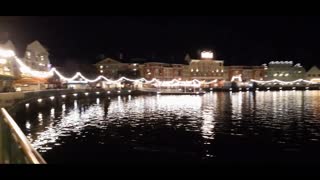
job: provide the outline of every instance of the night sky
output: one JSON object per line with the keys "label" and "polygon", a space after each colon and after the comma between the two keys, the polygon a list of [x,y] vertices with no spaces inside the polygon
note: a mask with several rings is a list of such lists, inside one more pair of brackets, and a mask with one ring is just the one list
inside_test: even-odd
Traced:
{"label": "night sky", "polygon": [[9,37],[16,45],[19,53],[23,54],[26,44],[34,40],[38,40],[48,48],[51,54],[50,59],[54,65],[59,65],[70,59],[83,63],[94,63],[98,61],[98,56],[103,54],[107,57],[117,58],[122,51],[124,59],[137,58],[144,58],[150,61],[159,61],[175,63],[182,63],[186,52],[195,58],[199,49],[213,49],[217,59],[225,60],[225,65],[259,65],[274,60],[290,60],[303,65],[308,68],[312,65],[320,65],[319,56],[320,44],[320,17],[252,16],[214,16],[210,17],[204,16],[145,16],[111,16],[101,17],[93,16],[61,17],[0,17],[0,32],[9,32]]}

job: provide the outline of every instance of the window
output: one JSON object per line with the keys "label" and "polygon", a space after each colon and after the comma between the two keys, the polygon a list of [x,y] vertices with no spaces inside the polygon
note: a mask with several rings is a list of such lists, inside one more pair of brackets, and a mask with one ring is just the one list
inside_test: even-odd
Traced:
{"label": "window", "polygon": [[31,52],[27,51],[26,53],[27,59],[30,59],[31,57]]}
{"label": "window", "polygon": [[0,64],[6,64],[7,62],[7,60],[5,59],[0,59]]}

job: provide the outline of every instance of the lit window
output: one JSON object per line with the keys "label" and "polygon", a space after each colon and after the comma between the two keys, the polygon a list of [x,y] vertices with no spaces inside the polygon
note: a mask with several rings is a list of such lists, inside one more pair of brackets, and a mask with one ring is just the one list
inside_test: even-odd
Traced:
{"label": "lit window", "polygon": [[7,62],[7,60],[5,59],[0,59],[0,64],[6,64]]}
{"label": "lit window", "polygon": [[272,76],[277,76],[279,74],[276,73]]}
{"label": "lit window", "polygon": [[9,68],[5,66],[4,69],[5,72],[10,72],[10,69]]}
{"label": "lit window", "polygon": [[104,66],[100,65],[100,69],[103,69],[103,67]]}
{"label": "lit window", "polygon": [[283,74],[279,74],[280,77],[284,75]]}
{"label": "lit window", "polygon": [[288,74],[287,72],[285,75],[286,77],[290,75]]}
{"label": "lit window", "polygon": [[30,59],[31,57],[31,52],[27,51],[26,54],[27,58]]}

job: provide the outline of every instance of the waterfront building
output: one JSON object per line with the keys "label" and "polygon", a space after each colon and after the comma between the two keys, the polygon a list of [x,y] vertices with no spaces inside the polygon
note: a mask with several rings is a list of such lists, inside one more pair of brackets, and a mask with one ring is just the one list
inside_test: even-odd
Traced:
{"label": "waterfront building", "polygon": [[298,63],[294,65],[293,62],[294,61],[273,61],[269,62],[268,66],[265,66],[266,72],[265,76],[265,80],[270,80],[277,79],[283,81],[293,81],[299,79],[304,79],[305,77],[305,71],[304,67],[302,67],[300,63]]}
{"label": "waterfront building", "polygon": [[307,71],[305,78],[307,80],[314,82],[320,82],[320,70],[317,66],[313,66],[309,71]]}
{"label": "waterfront building", "polygon": [[177,79],[181,80],[183,76],[183,71],[184,65],[182,64],[171,64],[156,62],[147,62],[149,63],[144,63],[141,67],[141,76],[149,80],[155,78],[159,80],[168,81],[173,79]]}
{"label": "waterfront building", "polygon": [[216,80],[220,80],[224,79],[224,61],[222,60],[215,60],[213,57],[213,53],[210,51],[205,51],[201,52],[201,59],[191,59],[189,65],[188,72],[189,70],[189,78],[187,79],[194,79],[208,81]]}
{"label": "waterfront building", "polygon": [[[0,52],[0,92],[4,92],[13,91],[13,81],[15,78],[14,58],[13,57],[9,57],[4,54]],[[11,41],[9,40],[4,43],[0,44],[0,50],[3,51],[11,50],[13,53],[15,49],[15,47]]]}
{"label": "waterfront building", "polygon": [[27,66],[28,66],[34,70],[41,71],[49,71],[51,67],[50,61],[49,58],[49,53],[47,49],[38,41],[35,41],[27,45],[25,53],[23,60]]}
{"label": "waterfront building", "polygon": [[124,63],[118,60],[116,60],[111,58],[107,58],[105,59],[104,59],[95,64],[97,71],[99,74],[111,79],[117,79],[123,76],[130,78],[134,78],[139,77],[139,64],[137,63]]}
{"label": "waterfront building", "polygon": [[242,81],[250,81],[251,79],[258,80],[263,80],[265,73],[265,71],[264,66],[224,66],[224,79],[227,81],[232,81],[233,76],[234,77],[241,76]]}
{"label": "waterfront building", "polygon": [[[27,45],[25,53],[23,58],[22,59],[23,62],[34,71],[45,72],[49,72],[51,68],[50,60],[49,59],[49,55],[50,55],[47,49],[37,40]],[[18,79],[14,81],[14,87],[15,87],[17,91],[31,91],[47,89],[50,85],[50,82],[48,82],[48,78],[36,77],[31,74],[27,73],[24,73],[19,71],[19,73],[17,76]]]}

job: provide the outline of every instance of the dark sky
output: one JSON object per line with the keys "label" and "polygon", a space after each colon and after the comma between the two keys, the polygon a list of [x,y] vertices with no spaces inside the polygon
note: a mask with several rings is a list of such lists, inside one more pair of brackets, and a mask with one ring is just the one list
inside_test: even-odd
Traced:
{"label": "dark sky", "polygon": [[50,50],[52,64],[60,64],[68,58],[76,59],[82,63],[95,63],[99,54],[114,57],[121,51],[126,59],[136,57],[152,60],[162,60],[166,62],[182,62],[186,52],[194,57],[199,49],[208,48],[214,51],[218,59],[223,59],[227,65],[258,65],[273,60],[292,60],[296,62],[300,62],[308,68],[314,64],[320,66],[319,56],[320,44],[320,17],[248,16],[174,16],[111,16],[103,17],[91,16],[85,17],[81,16],[73,17],[69,16],[65,17],[0,17],[0,32],[7,31],[21,53],[27,44],[37,39]]}

